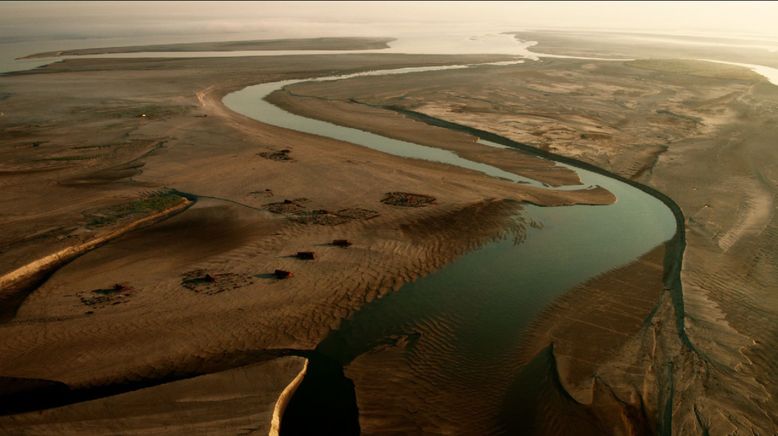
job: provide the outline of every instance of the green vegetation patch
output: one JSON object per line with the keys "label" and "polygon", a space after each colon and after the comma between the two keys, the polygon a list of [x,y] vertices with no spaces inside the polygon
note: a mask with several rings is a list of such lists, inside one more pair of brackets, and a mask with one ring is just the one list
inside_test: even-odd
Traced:
{"label": "green vegetation patch", "polygon": [[90,160],[100,158],[96,155],[76,155],[74,156],[69,156],[51,157],[47,158],[37,159],[34,161],[41,161],[39,162],[48,161],[75,161]]}
{"label": "green vegetation patch", "polygon": [[84,214],[87,220],[86,225],[89,228],[97,228],[113,224],[125,218],[141,215],[146,215],[169,208],[179,203],[182,198],[176,191],[170,190],[165,190],[152,193],[140,199],[98,210],[89,212]]}
{"label": "green vegetation patch", "polygon": [[674,74],[690,75],[703,77],[750,81],[758,81],[763,80],[762,76],[752,71],[745,67],[698,60],[670,59],[643,59],[626,62],[625,64],[636,68]]}

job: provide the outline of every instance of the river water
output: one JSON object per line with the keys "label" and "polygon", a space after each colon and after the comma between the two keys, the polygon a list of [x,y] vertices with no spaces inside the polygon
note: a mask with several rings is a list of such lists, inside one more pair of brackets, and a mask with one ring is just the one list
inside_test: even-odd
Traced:
{"label": "river water", "polygon": [[[600,274],[631,262],[675,235],[676,220],[665,204],[647,193],[614,179],[572,166],[586,186],[601,185],[616,195],[617,203],[605,206],[573,206],[548,208],[526,205],[516,219],[541,224],[542,228],[526,227],[526,238],[520,243],[508,238],[492,242],[464,255],[439,270],[366,305],[347,319],[320,344],[318,351],[326,363],[312,361],[312,373],[322,372],[316,365],[347,367],[352,360],[397,337],[416,337],[404,354],[401,371],[417,375],[414,383],[425,385],[431,391],[447,390],[452,396],[467,395],[480,388],[500,391],[500,383],[483,384],[484,374],[513,374],[518,369],[514,357],[523,330],[550,302],[576,285]],[[223,100],[230,109],[265,123],[345,141],[398,156],[435,161],[483,172],[490,176],[506,178],[515,182],[543,186],[536,181],[484,164],[465,159],[449,151],[398,140],[289,113],[264,100],[265,96],[282,87],[307,80],[294,80],[254,85],[228,95]],[[361,75],[426,74],[436,70],[465,68],[501,68],[493,65],[459,65],[443,67],[412,68],[319,78],[309,80],[344,80]],[[309,393],[333,389],[332,378],[343,377],[337,369],[323,379],[311,376],[300,390]],[[438,347],[447,351],[435,357],[441,365],[429,366],[430,356],[419,356],[415,349]],[[446,326],[434,335],[421,334],[430,324]],[[326,407],[323,403],[333,400],[325,398],[308,402],[308,409]],[[293,400],[290,408],[297,407],[297,420],[308,419]],[[504,144],[481,141],[486,146],[509,146],[509,140]]]}
{"label": "river water", "polygon": [[[582,59],[605,61],[628,61],[623,58],[604,58],[557,55],[532,51],[537,42],[517,40],[512,34],[482,31],[477,32],[469,31],[447,32],[441,28],[433,32],[418,32],[392,40],[387,49],[354,50],[346,51],[324,50],[257,50],[233,51],[158,52],[118,53],[108,54],[25,59],[24,56],[42,52],[70,49],[151,44],[156,44],[160,41],[146,37],[103,39],[84,39],[76,42],[44,41],[26,41],[10,43],[0,43],[0,73],[31,69],[64,59],[77,58],[139,58],[143,57],[164,58],[223,57],[298,55],[357,53],[445,54],[502,54],[515,55],[523,59],[536,60],[543,58],[559,58]],[[763,76],[773,84],[778,86],[778,69],[761,65],[736,63],[716,60],[709,61],[741,66],[747,68]],[[194,42],[188,40],[176,42]]]}

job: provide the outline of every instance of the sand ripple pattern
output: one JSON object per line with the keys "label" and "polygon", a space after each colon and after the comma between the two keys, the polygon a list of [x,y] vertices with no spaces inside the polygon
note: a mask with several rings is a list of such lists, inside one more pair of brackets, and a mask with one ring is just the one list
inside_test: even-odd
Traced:
{"label": "sand ripple pattern", "polygon": [[[201,371],[221,363],[230,356],[270,348],[310,349],[357,308],[450,261],[454,257],[502,233],[503,225],[519,205],[514,202],[489,202],[468,206],[454,206],[418,209],[418,213],[388,212],[367,222],[357,222],[335,227],[307,226],[271,218],[266,231],[201,261],[179,265],[181,273],[194,269],[252,275],[283,267],[297,272],[293,280],[255,279],[256,283],[215,295],[195,294],[181,286],[180,276],[162,277],[156,271],[167,271],[168,265],[153,267],[155,260],[127,254],[159,237],[161,232],[140,233],[85,255],[64,268],[28,299],[15,320],[2,327],[0,372],[9,376],[57,379],[79,388],[162,377],[175,371]],[[87,317],[73,290],[128,278],[136,290],[134,300]],[[224,215],[222,206],[202,204],[190,211],[190,220],[198,214],[219,218],[224,225],[239,231],[257,218],[237,218],[234,212]],[[319,261],[308,264],[285,256],[314,243],[323,244],[337,237],[346,237],[356,242],[349,248],[318,246]],[[52,356],[70,355],[72,349],[79,349],[79,367],[64,366]],[[184,213],[170,228],[185,225],[188,219]],[[145,278],[137,275],[138,263],[147,265]],[[332,274],[333,267],[352,271],[345,275]],[[189,244],[174,245],[169,249],[190,249]],[[451,222],[447,227],[438,225],[440,219]],[[195,225],[210,225],[208,219]]]}

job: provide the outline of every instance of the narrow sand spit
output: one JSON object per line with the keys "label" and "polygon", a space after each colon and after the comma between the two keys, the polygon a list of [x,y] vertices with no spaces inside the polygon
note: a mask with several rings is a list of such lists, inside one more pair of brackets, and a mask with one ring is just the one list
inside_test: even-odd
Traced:
{"label": "narrow sand spit", "polygon": [[278,436],[280,431],[281,420],[288,404],[291,398],[302,381],[306,373],[308,365],[307,359],[303,367],[297,375],[284,389],[278,397],[274,407],[270,427],[269,436]]}

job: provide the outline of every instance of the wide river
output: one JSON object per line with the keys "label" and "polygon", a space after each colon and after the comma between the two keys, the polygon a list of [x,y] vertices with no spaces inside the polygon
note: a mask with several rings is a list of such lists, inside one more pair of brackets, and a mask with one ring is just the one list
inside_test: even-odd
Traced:
{"label": "wide river", "polygon": [[[639,189],[614,179],[572,166],[585,185],[601,185],[617,196],[616,203],[606,206],[539,207],[527,204],[515,219],[541,223],[543,228],[527,227],[526,240],[517,244],[511,237],[488,243],[460,257],[436,272],[405,285],[398,291],[370,302],[348,318],[321,343],[317,350],[321,359],[312,359],[312,373],[323,372],[314,365],[333,364],[345,368],[354,359],[398,337],[416,337],[403,354],[400,371],[413,375],[417,392],[449,390],[453,397],[470,395],[476,389],[496,390],[485,395],[502,395],[499,383],[483,383],[487,374],[515,374],[519,369],[514,357],[523,331],[532,320],[557,297],[586,280],[631,262],[674,236],[677,227],[674,215],[664,203]],[[463,68],[501,68],[505,66],[484,64],[390,70],[320,78],[259,84],[227,95],[223,102],[231,109],[264,123],[341,140],[398,156],[435,161],[479,171],[491,176],[507,178],[518,183],[539,183],[485,164],[468,160],[446,150],[394,139],[289,113],[269,103],[264,97],[285,86],[309,80],[344,80],[361,75],[428,74],[435,70]],[[436,356],[421,356],[413,349],[440,349]],[[324,389],[327,383],[310,377],[306,382],[319,384],[319,389],[303,389],[308,392]],[[431,325],[439,326],[434,335],[426,334]],[[490,142],[479,141],[486,146],[506,146]],[[511,382],[506,378],[503,389]],[[430,359],[439,361],[431,366]]]}

